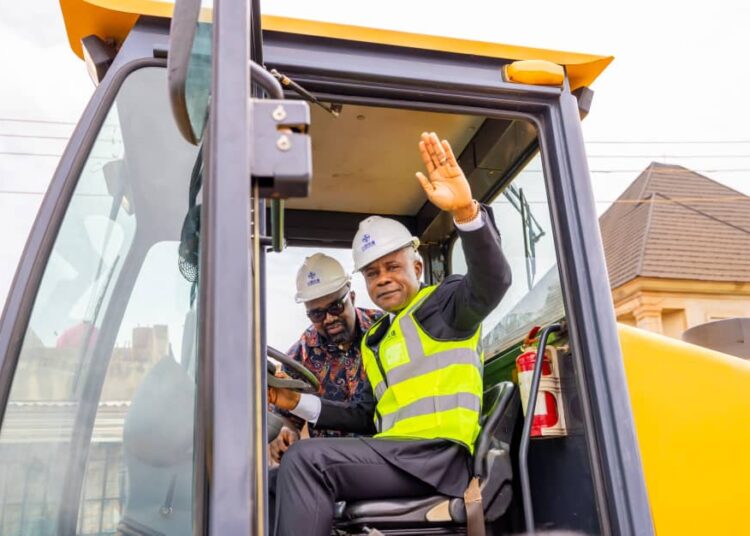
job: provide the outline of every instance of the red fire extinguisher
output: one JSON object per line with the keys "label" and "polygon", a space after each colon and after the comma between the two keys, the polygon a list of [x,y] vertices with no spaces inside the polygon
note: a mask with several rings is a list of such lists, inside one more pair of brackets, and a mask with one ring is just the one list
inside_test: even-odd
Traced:
{"label": "red fire extinguisher", "polygon": [[[556,351],[553,347],[548,346],[543,357],[542,373],[531,430],[531,437],[566,435],[566,431],[562,407],[562,401]],[[536,362],[537,349],[534,345],[537,335],[541,328],[537,326],[533,328],[526,338],[523,346],[525,350],[516,359],[516,364],[519,385],[524,414],[528,413],[528,404],[533,373]]]}

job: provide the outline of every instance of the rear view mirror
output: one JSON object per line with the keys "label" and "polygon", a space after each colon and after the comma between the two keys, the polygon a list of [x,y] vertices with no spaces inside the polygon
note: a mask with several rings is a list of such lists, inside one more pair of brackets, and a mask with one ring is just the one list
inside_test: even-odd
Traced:
{"label": "rear view mirror", "polygon": [[178,0],[175,4],[170,30],[168,61],[168,84],[171,107],[179,131],[188,142],[197,145],[201,140],[207,116],[211,78],[211,42],[212,38],[211,9],[201,10],[201,0]]}

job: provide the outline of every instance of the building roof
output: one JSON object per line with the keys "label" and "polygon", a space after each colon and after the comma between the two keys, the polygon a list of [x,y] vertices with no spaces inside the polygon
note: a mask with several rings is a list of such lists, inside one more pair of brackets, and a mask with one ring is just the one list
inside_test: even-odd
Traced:
{"label": "building roof", "polygon": [[600,218],[600,225],[611,287],[616,288],[637,277],[745,282],[750,281],[750,218],[750,197],[683,167],[652,162]]}

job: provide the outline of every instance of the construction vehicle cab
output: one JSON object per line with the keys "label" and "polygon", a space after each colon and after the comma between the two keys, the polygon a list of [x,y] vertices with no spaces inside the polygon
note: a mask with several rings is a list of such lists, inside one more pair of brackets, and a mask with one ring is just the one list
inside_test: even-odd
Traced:
{"label": "construction vehicle cab", "polygon": [[[653,339],[616,327],[580,127],[593,95],[588,88],[612,58],[449,39],[273,17],[260,18],[255,1],[217,0],[211,10],[194,1],[163,2],[61,0],[72,49],[84,59],[98,86],[63,155],[28,240],[0,323],[0,479],[24,483],[18,491],[6,486],[0,501],[2,534],[264,534],[266,527],[266,441],[277,423],[266,413],[268,326],[287,319],[267,313],[293,283],[288,267],[316,248],[350,248],[359,221],[372,213],[396,217],[420,238],[428,284],[466,268],[451,220],[428,203],[413,177],[420,164],[416,146],[421,131],[435,131],[452,143],[477,200],[492,205],[513,274],[513,287],[483,326],[485,360],[484,430],[477,445],[476,472],[483,477],[484,516],[490,534],[565,528],[587,534],[677,533],[687,527],[737,527],[744,488],[730,483],[733,469],[717,464],[706,483],[723,487],[709,498],[683,484],[691,477],[663,463],[677,447],[694,454],[701,447],[687,444],[691,422],[685,419],[660,427],[673,413],[642,363],[659,351],[667,368],[688,354],[694,370],[679,385],[697,390],[702,381],[721,388],[716,400],[735,416],[748,409],[746,362]],[[427,497],[415,500],[341,504],[335,528],[339,533],[452,534],[466,530],[461,501]],[[543,423],[520,410],[519,390],[532,397],[531,408],[555,407],[557,417]],[[750,445],[748,437],[723,433],[715,427],[722,448],[739,449]],[[697,513],[720,507],[719,520],[687,519],[684,506]],[[306,390],[311,380],[302,373],[295,386]],[[633,361],[626,376],[621,345]],[[705,407],[698,424],[712,419]]]}

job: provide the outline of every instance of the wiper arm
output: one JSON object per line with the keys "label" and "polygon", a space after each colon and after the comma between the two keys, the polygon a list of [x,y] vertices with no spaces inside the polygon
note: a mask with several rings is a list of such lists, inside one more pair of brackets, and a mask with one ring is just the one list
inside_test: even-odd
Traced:
{"label": "wiper arm", "polygon": [[536,272],[535,245],[540,237],[532,236],[532,232],[530,222],[531,215],[530,208],[523,192],[523,188],[519,190],[520,211],[523,224],[523,234],[526,265],[527,285],[529,290],[532,289]]}
{"label": "wiper arm", "polygon": [[533,286],[536,272],[536,258],[535,247],[537,243],[545,234],[545,232],[534,216],[522,188],[518,189],[511,185],[502,192],[511,205],[518,211],[521,216],[523,230],[524,248],[526,260],[526,266],[527,284],[530,291]]}

